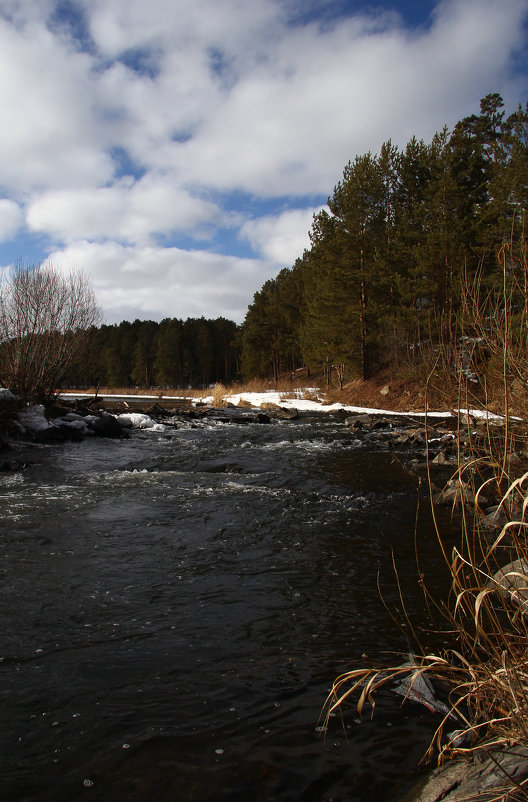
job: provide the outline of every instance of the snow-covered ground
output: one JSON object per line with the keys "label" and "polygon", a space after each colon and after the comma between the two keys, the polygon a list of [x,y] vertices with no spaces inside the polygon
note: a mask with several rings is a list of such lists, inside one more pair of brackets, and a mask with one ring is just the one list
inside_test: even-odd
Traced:
{"label": "snow-covered ground", "polygon": [[[233,394],[227,393],[223,396],[223,401],[237,406],[241,401],[249,404],[254,408],[261,408],[266,404],[274,404],[288,410],[323,412],[329,413],[339,411],[349,412],[353,414],[410,415],[416,416],[425,415],[425,413],[407,412],[396,412],[392,410],[346,405],[338,403],[327,404],[324,400],[324,396],[320,394],[317,388],[303,388],[290,393],[283,393],[271,390],[263,392],[245,392]],[[160,401],[181,400],[186,397],[175,395],[134,395],[128,400],[147,401]],[[191,398],[193,405],[203,404],[212,405],[216,402],[213,395],[203,395],[205,396]],[[72,398],[82,399],[83,394],[65,393],[60,396],[65,399]],[[115,400],[129,397],[120,395],[104,394],[102,398]],[[429,416],[444,417],[451,414],[448,410],[444,412],[428,412]],[[94,397],[87,394],[86,397]]]}
{"label": "snow-covered ground", "polygon": [[[283,393],[271,390],[259,393],[253,392],[245,392],[234,394],[226,393],[223,397],[224,401],[236,406],[242,403],[244,407],[248,405],[257,410],[272,404],[287,410],[296,410],[300,412],[318,412],[322,413],[343,412],[354,414],[370,414],[375,415],[425,417],[426,412],[397,412],[390,410],[332,403],[325,403],[324,398],[316,388],[304,388],[291,393]],[[18,414],[19,425],[22,430],[35,432],[54,426],[66,426],[80,430],[84,434],[93,434],[91,425],[97,416],[83,416],[73,412],[51,421],[47,420],[43,405],[33,405],[22,409]],[[129,412],[115,416],[123,427],[148,430],[153,432],[165,430],[165,425],[157,422],[147,415],[138,413]],[[502,418],[486,411],[473,409],[462,410],[427,412],[429,417],[447,417],[457,414],[469,414],[475,418],[485,418],[491,422],[500,422]],[[133,395],[128,400],[160,401],[182,400],[182,396],[170,395]],[[211,395],[192,398],[193,405],[204,404],[212,406],[216,399]],[[60,396],[65,399],[89,397],[94,397],[87,394],[64,393]],[[0,398],[14,398],[10,391],[0,389]],[[118,399],[127,397],[118,395],[103,395],[104,399]]]}
{"label": "snow-covered ground", "polygon": [[[275,391],[267,391],[263,393],[246,392],[238,394],[224,396],[224,400],[237,406],[240,401],[248,402],[254,407],[259,408],[266,404],[275,404],[285,409],[304,411],[325,412],[329,413],[339,411],[343,411],[358,414],[397,415],[415,415],[421,413],[408,413],[382,409],[354,406],[337,403],[327,404],[321,397],[317,400],[302,397],[305,394],[313,396],[315,392],[311,389],[304,393],[300,390],[295,397]],[[451,414],[448,412],[436,412],[429,415],[445,416]],[[207,397],[201,400],[207,403],[212,403],[212,397]]]}

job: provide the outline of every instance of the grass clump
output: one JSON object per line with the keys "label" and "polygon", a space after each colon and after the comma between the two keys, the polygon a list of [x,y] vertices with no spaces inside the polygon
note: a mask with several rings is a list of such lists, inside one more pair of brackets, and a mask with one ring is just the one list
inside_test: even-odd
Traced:
{"label": "grass clump", "polygon": [[[498,751],[528,745],[528,519],[528,471],[515,478],[492,458],[474,455],[474,460],[461,463],[455,479],[463,486],[474,485],[473,502],[462,505],[461,542],[447,550],[439,530],[438,535],[451,579],[451,589],[448,599],[436,600],[423,588],[429,608],[443,619],[441,630],[449,636],[450,647],[431,653],[415,635],[414,650],[390,666],[364,666],[345,672],[335,679],[323,709],[323,728],[327,729],[330,716],[344,709],[353,698],[359,715],[369,704],[374,711],[376,692],[387,686],[407,699],[420,703],[441,716],[424,758],[425,763],[436,757],[439,764],[455,757],[469,757],[479,753],[488,758]],[[528,799],[528,780],[518,782],[505,778],[503,786],[497,790],[496,800]],[[485,508],[480,506],[486,493],[490,499],[500,489],[498,503]],[[402,608],[408,625],[411,620],[402,598]],[[492,474],[483,480],[483,473]]]}
{"label": "grass clump", "polygon": [[227,402],[224,397],[228,394],[228,389],[221,383],[216,383],[212,389],[213,401],[213,406],[216,408],[221,408],[226,406]]}

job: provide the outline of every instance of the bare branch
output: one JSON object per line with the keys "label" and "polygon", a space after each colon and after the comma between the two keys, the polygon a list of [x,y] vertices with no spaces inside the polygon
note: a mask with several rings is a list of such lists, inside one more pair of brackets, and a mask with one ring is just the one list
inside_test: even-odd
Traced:
{"label": "bare branch", "polygon": [[52,267],[16,265],[0,282],[0,384],[10,389],[25,400],[40,401],[50,400],[54,397],[58,383],[83,343],[87,330],[100,322],[101,313],[89,281],[81,271],[71,271],[64,275]]}

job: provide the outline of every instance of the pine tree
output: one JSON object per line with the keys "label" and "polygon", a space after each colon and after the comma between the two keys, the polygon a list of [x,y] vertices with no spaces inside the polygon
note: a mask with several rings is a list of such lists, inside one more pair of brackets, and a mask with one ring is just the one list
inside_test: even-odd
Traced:
{"label": "pine tree", "polygon": [[153,382],[154,363],[156,358],[157,344],[158,322],[147,320],[139,323],[136,344],[134,352],[134,362],[131,374],[133,380],[139,387],[150,387]]}
{"label": "pine tree", "polygon": [[183,322],[177,318],[167,319],[161,321],[158,332],[156,354],[154,364],[154,375],[157,385],[172,387],[180,387],[183,379],[182,370],[183,346]]}
{"label": "pine tree", "polygon": [[342,244],[341,264],[347,275],[350,290],[345,301],[356,317],[359,330],[362,379],[368,378],[376,363],[376,348],[379,344],[379,329],[376,308],[382,301],[382,282],[380,278],[377,252],[384,247],[386,230],[385,223],[385,187],[378,160],[369,153],[356,159],[345,167],[342,181],[335,187],[333,197],[329,199],[329,208],[339,222],[339,233]]}
{"label": "pine tree", "polygon": [[222,317],[212,320],[212,329],[214,360],[214,381],[228,382],[232,380],[238,371],[238,355],[237,338],[238,326],[232,321]]}
{"label": "pine tree", "polygon": [[360,355],[358,346],[360,339],[358,320],[349,301],[350,291],[350,278],[343,259],[343,235],[338,218],[322,210],[314,218],[311,234],[312,249],[304,255],[304,260],[307,277],[305,285],[304,312],[300,329],[300,343],[304,360],[309,367],[317,371],[324,371],[328,384],[333,369],[337,369],[339,376],[344,374],[344,366],[351,370],[360,371]]}

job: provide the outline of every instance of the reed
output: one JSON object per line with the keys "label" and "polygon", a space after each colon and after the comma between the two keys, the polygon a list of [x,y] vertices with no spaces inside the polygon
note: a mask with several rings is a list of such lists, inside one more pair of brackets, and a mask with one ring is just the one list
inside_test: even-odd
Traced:
{"label": "reed", "polygon": [[213,403],[214,408],[220,408],[226,406],[226,402],[225,398],[229,391],[222,383],[216,383],[212,389]]}
{"label": "reed", "polygon": [[[201,389],[195,388],[125,387],[109,387],[61,388],[60,392],[81,392],[85,394],[102,396],[109,395],[146,395],[160,398],[165,396],[172,397],[183,397],[200,398],[211,395],[215,398],[222,393],[226,395],[233,395],[241,393],[260,393],[276,391],[285,396],[294,396],[297,390],[305,390],[307,383],[306,377],[299,376],[299,378],[292,379],[288,377],[280,378],[273,382],[263,379],[256,378],[245,382],[233,382],[227,386],[217,382],[212,388]],[[314,398],[319,398],[320,392],[316,386],[312,384],[311,393]],[[307,394],[302,397],[309,397]]]}
{"label": "reed", "polygon": [[[481,394],[476,393],[473,367],[466,363],[457,373],[459,410],[479,403],[481,418],[460,414],[458,420],[458,466],[450,481],[456,482],[460,500],[460,539],[454,547],[447,545],[436,517],[432,490],[431,503],[437,535],[451,580],[449,597],[435,600],[424,586],[427,603],[449,639],[448,647],[433,653],[417,637],[412,655],[401,655],[394,665],[361,666],[336,677],[321,713],[323,730],[328,727],[329,717],[338,711],[343,715],[352,699],[360,715],[368,704],[374,710],[376,691],[399,682],[404,697],[430,705],[442,715],[423,760],[443,761],[480,752],[492,756],[495,749],[528,745],[528,456],[524,424],[512,414],[512,388],[517,380],[516,410],[526,404],[526,371],[523,384],[519,388],[519,370],[525,371],[527,359],[528,268],[525,249],[514,255],[512,244],[499,253],[504,280],[500,295],[483,295],[478,284],[467,287],[462,319],[461,337],[467,330],[478,331],[480,352],[489,355],[479,380]],[[505,777],[494,799],[528,798],[527,782]],[[445,707],[431,699],[424,688],[440,688]],[[437,360],[430,373],[429,381],[440,379]],[[401,596],[401,605],[408,624],[411,620]],[[492,402],[489,395],[490,383],[494,390]],[[512,320],[514,309],[517,316],[514,328]],[[489,409],[500,413],[500,420]]]}

